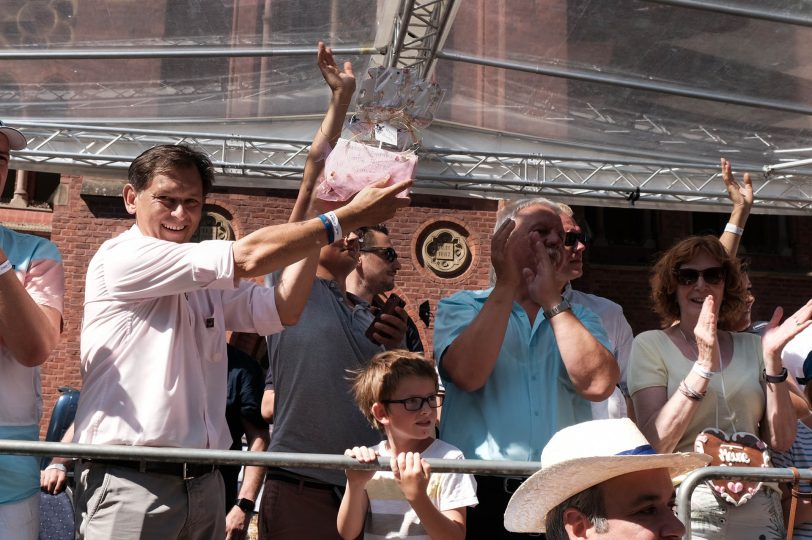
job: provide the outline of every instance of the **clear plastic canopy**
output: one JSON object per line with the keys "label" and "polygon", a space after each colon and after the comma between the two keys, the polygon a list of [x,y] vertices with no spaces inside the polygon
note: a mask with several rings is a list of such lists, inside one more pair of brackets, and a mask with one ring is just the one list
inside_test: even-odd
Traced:
{"label": "clear plastic canopy", "polygon": [[[809,0],[715,0],[710,2],[613,0],[439,0],[448,5],[430,50],[431,77],[448,91],[428,133],[453,127],[460,148],[471,149],[482,133],[500,134],[620,156],[712,162],[722,156],[754,167],[812,156],[808,149],[812,126],[812,5]],[[339,60],[351,60],[361,78],[369,67],[387,63],[386,52],[415,38],[413,27],[403,29],[404,40],[396,40],[399,17],[407,7],[420,16],[418,1],[402,0],[6,0],[0,15],[0,118],[7,122],[31,121],[91,125],[99,124],[171,129],[175,126],[204,126],[207,131],[283,136],[275,130],[292,120],[312,118],[325,110],[327,94],[315,63],[315,43],[320,40],[353,54],[337,54]],[[213,51],[212,56],[170,57],[164,53],[204,47]],[[89,51],[91,58],[57,57],[58,53]],[[237,48],[251,51],[237,57],[227,54]]]}

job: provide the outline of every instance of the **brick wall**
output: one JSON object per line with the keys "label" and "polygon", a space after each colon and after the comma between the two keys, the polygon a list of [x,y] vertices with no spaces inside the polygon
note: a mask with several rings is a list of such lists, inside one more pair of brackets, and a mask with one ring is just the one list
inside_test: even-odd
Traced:
{"label": "brick wall", "polygon": [[[402,269],[399,274],[396,292],[408,302],[407,311],[416,322],[427,351],[431,351],[432,326],[426,329],[418,319],[417,306],[428,299],[433,313],[439,300],[460,289],[479,289],[488,287],[490,240],[497,205],[495,201],[425,196],[413,196],[413,206],[403,210],[389,225],[392,241],[401,256]],[[82,386],[79,371],[79,339],[86,267],[101,243],[131,226],[135,222],[125,213],[120,197],[90,197],[80,195],[82,177],[64,176],[61,183],[68,196],[60,198],[66,203],[54,207],[52,238],[63,254],[66,273],[66,304],[64,334],[58,349],[42,369],[45,416],[43,420],[43,433],[60,385]],[[657,327],[658,321],[649,307],[648,269],[634,266],[591,265],[587,262],[584,277],[575,283],[576,288],[605,296],[621,304],[635,333]],[[784,274],[753,272],[752,278],[757,299],[755,319],[768,319],[775,304],[793,310],[812,294],[812,277],[805,274],[812,260],[812,247],[803,238],[812,218],[793,218],[791,230],[798,241],[794,242],[794,257],[799,262],[798,273]],[[419,265],[415,257],[418,237],[427,225],[439,220],[463,226],[469,232],[468,243],[472,252],[472,265],[464,274],[452,279],[441,279]],[[294,193],[233,190],[229,193],[213,193],[206,202],[228,216],[238,238],[263,226],[285,222],[292,206]],[[665,246],[690,233],[690,221],[684,213],[662,212],[658,219],[661,245]],[[256,353],[261,347],[258,338],[240,335],[231,340],[249,353]]]}

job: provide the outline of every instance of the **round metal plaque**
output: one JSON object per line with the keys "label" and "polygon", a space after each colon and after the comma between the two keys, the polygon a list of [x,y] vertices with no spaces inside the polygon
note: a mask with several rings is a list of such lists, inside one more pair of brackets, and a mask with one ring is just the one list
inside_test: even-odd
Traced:
{"label": "round metal plaque", "polygon": [[207,211],[203,213],[198,230],[195,233],[191,240],[193,242],[198,242],[206,240],[234,240],[234,233],[229,221],[226,217],[216,212],[211,211]]}
{"label": "round metal plaque", "polygon": [[458,275],[465,271],[470,264],[470,252],[465,237],[458,232],[449,228],[440,228],[430,233],[425,239],[422,246],[422,255],[424,264],[436,274],[443,277]]}

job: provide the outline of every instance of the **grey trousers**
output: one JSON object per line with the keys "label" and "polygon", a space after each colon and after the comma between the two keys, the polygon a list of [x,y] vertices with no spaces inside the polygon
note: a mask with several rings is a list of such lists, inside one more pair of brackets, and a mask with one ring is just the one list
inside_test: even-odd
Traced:
{"label": "grey trousers", "polygon": [[188,480],[164,474],[144,473],[128,468],[85,462],[78,467],[75,496],[76,516],[76,540],[141,539],[217,540],[225,538],[224,485],[219,471]]}

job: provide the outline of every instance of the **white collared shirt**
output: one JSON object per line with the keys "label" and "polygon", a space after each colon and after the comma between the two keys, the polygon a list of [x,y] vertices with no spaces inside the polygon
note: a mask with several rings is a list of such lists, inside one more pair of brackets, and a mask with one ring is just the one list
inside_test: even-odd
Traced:
{"label": "white collared shirt", "polygon": [[143,236],[135,225],[128,231],[104,243],[92,259],[87,272],[83,326],[81,336],[81,364],[83,387],[77,412],[75,442],[85,443],[227,449],[232,442],[225,419],[227,369],[226,330],[269,335],[283,330],[274,301],[274,290],[246,281],[235,283],[232,242],[222,241],[179,244]]}
{"label": "white collared shirt", "polygon": [[[626,383],[627,368],[633,340],[633,334],[630,326],[625,317],[621,306],[606,298],[576,290],[568,283],[562,295],[572,304],[579,304],[587,308],[600,317],[602,325],[612,346],[610,352],[614,355],[620,370],[620,385],[625,391]],[[620,389],[616,387],[612,395],[608,399],[601,402],[592,402],[593,419],[619,418],[628,416],[625,398]]]}

